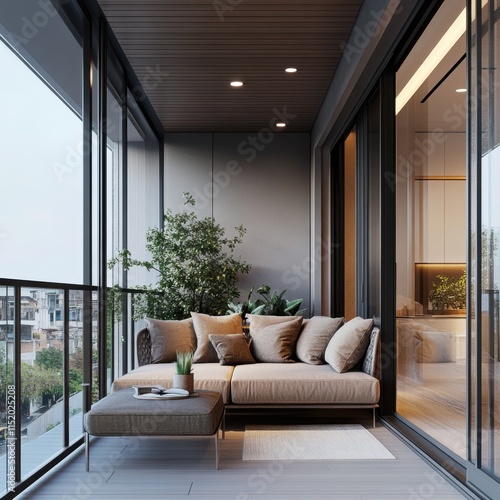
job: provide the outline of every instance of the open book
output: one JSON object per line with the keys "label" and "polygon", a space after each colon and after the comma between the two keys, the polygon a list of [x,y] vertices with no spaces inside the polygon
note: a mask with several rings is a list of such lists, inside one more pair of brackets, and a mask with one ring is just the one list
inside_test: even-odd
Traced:
{"label": "open book", "polygon": [[186,390],[177,388],[173,388],[167,389],[161,386],[157,385],[151,385],[147,386],[133,386],[134,390],[135,390],[134,397],[140,399],[177,399],[184,398],[189,396],[189,392]]}

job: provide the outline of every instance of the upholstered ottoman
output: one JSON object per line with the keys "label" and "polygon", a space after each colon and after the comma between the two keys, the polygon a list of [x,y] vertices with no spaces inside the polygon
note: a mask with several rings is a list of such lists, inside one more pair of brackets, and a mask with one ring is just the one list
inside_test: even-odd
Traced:
{"label": "upholstered ottoman", "polygon": [[196,391],[188,397],[174,400],[170,399],[135,399],[134,394],[134,389],[130,388],[111,393],[93,405],[90,411],[85,415],[84,422],[85,427],[86,467],[88,472],[90,454],[89,435],[102,436],[215,436],[216,469],[218,469],[218,434],[224,415],[224,406],[221,394],[213,391]]}

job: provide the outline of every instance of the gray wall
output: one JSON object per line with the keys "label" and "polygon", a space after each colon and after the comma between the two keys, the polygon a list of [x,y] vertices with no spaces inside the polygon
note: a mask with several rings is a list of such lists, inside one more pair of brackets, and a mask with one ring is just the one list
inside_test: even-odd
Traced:
{"label": "gray wall", "polygon": [[239,249],[242,258],[252,265],[251,272],[240,279],[241,300],[245,299],[250,287],[266,284],[279,291],[287,288],[286,299],[303,298],[307,317],[310,312],[310,136],[306,133],[293,134],[279,133],[268,135],[237,133],[181,133],[165,135],[165,207],[177,211],[183,208],[182,193],[187,191],[195,196],[200,214],[204,216],[213,214],[217,222],[229,230],[241,224],[248,230]]}

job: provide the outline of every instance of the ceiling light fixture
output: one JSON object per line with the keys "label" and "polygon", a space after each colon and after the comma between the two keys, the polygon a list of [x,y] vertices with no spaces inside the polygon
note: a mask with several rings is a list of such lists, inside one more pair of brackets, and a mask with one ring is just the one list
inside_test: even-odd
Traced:
{"label": "ceiling light fixture", "polygon": [[430,75],[464,33],[466,29],[466,9],[464,9],[456,19],[424,61],[416,71],[405,86],[401,91],[396,98],[396,116],[413,96],[424,82]]}
{"label": "ceiling light fixture", "polygon": [[282,128],[286,127],[286,123],[284,122],[276,122],[276,127]]}
{"label": "ceiling light fixture", "polygon": [[232,87],[239,87],[243,86],[243,82],[241,81],[231,81],[230,84]]}
{"label": "ceiling light fixture", "polygon": [[285,69],[285,72],[289,73],[293,73],[297,72],[297,68],[293,67],[289,67]]}
{"label": "ceiling light fixture", "polygon": [[463,93],[467,92],[467,89],[465,88],[460,88],[456,89],[456,92],[459,93]]}

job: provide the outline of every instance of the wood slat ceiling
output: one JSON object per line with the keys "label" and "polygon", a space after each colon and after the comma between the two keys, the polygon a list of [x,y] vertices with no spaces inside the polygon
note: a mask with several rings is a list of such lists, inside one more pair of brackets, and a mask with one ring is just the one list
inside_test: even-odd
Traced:
{"label": "wood slat ceiling", "polygon": [[[268,126],[275,115],[274,108],[290,116],[287,132],[310,131],[341,56],[343,47],[351,30],[362,0],[313,0],[309,2],[296,0],[98,0],[117,39],[121,45],[167,132],[189,132],[256,131]],[[244,81],[243,88],[231,88],[229,82],[233,80]],[[290,66],[298,67],[298,73],[288,75],[284,70]]]}

